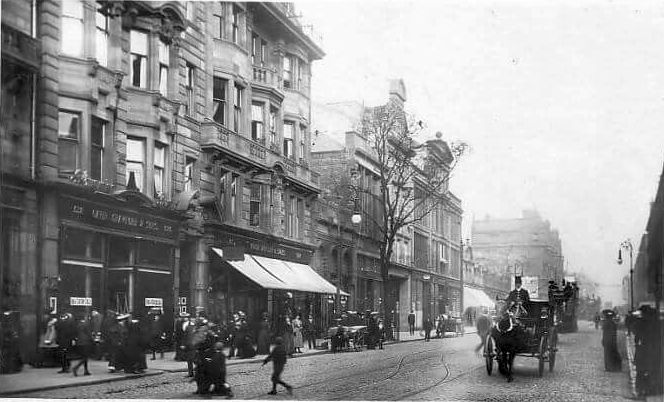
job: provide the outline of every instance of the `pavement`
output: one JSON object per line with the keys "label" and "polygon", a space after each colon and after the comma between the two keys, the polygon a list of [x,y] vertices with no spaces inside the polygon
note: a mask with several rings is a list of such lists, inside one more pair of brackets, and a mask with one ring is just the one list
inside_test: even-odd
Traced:
{"label": "pavement", "polygon": [[[142,374],[127,374],[122,372],[110,373],[108,369],[108,361],[89,360],[88,366],[91,376],[82,376],[83,370],[79,369],[79,375],[74,377],[72,373],[57,373],[60,367],[36,368],[26,364],[20,372],[0,375],[0,396],[9,396],[28,392],[43,391],[54,389],[96,384],[119,381],[157,375],[170,372],[187,372],[186,362],[174,360],[174,352],[166,352],[163,359],[158,356],[156,360],[147,359],[148,369]],[[410,342],[423,340],[423,334],[417,330],[414,335],[401,331],[396,342]],[[226,361],[228,366],[239,364],[262,362],[265,356],[259,355],[252,358],[244,359],[231,358]],[[300,358],[330,353],[329,349],[309,349],[304,347],[301,354],[295,354],[293,358]],[[476,332],[475,327],[465,327],[465,334],[471,334]],[[445,337],[453,337],[461,335],[446,332]],[[324,340],[319,339],[316,345],[321,345]],[[387,341],[386,345],[395,343],[395,341]]]}

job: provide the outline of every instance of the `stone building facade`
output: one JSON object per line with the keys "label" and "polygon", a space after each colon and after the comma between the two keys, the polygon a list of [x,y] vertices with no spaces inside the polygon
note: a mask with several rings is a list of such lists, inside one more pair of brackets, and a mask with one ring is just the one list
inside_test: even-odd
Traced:
{"label": "stone building facade", "polygon": [[563,278],[563,257],[560,238],[557,231],[534,210],[526,210],[520,219],[495,219],[487,217],[483,220],[474,220],[472,227],[472,240],[475,262],[497,282],[489,285],[496,287],[501,287],[508,292],[514,285],[514,275],[533,278],[533,285],[537,292],[534,296],[546,299],[548,292],[548,281],[553,280],[560,284]]}
{"label": "stone building facade", "polygon": [[2,1],[2,129],[0,137],[1,232],[0,257],[3,289],[0,309],[19,311],[24,352],[28,361],[49,312],[70,311],[79,316],[93,309],[144,314],[151,308],[160,308],[169,322],[179,312],[204,309],[217,320],[226,320],[232,311],[243,309],[256,319],[263,310],[277,314],[280,306],[314,309],[323,303],[321,294],[336,292],[333,286],[323,280],[316,289],[289,283],[280,287],[250,280],[237,261],[254,261],[253,269],[286,268],[302,271],[314,281],[319,279],[310,267],[313,252],[311,208],[318,191],[318,175],[309,169],[311,64],[324,53],[298,22],[291,3],[195,2],[59,0]]}
{"label": "stone building facade", "polygon": [[[320,240],[317,259],[323,275],[349,292],[348,298],[342,298],[341,310],[378,311],[385,315],[386,320],[403,328],[407,328],[407,316],[411,309],[415,312],[418,327],[424,317],[447,313],[458,316],[461,312],[461,201],[445,187],[445,200],[429,213],[419,212],[422,218],[397,234],[389,272],[388,294],[383,294],[383,280],[380,269],[379,242],[379,229],[372,226],[381,221],[382,206],[379,202],[379,166],[372,146],[362,133],[361,124],[365,107],[355,101],[314,106],[314,118],[317,132],[312,160],[313,167],[320,172],[322,190],[317,235]],[[442,166],[450,166],[451,153],[446,143],[439,138],[423,142],[422,149]],[[390,82],[389,101],[403,105],[406,100],[405,86],[400,79]],[[412,186],[423,190],[427,184],[417,175]],[[353,192],[354,187],[363,189],[358,195]],[[353,222],[352,217],[359,214],[360,218]]]}

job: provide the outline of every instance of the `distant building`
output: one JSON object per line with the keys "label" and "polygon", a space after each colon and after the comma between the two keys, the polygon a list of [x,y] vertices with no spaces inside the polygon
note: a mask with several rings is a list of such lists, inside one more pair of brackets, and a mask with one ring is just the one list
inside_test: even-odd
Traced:
{"label": "distant building", "polygon": [[548,280],[555,280],[559,285],[563,277],[563,258],[560,239],[557,230],[553,229],[548,221],[542,219],[538,212],[533,210],[525,210],[521,218],[511,219],[493,219],[488,217],[483,220],[477,220],[473,222],[472,233],[475,261],[485,268],[486,272],[495,277],[495,286],[508,290],[513,287],[515,274],[524,277],[524,288],[527,280],[531,280],[533,288],[537,290],[536,298],[547,298]]}

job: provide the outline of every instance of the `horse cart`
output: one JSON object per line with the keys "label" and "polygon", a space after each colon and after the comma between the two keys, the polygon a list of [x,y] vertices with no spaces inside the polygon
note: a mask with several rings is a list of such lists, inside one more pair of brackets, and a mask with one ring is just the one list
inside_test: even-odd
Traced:
{"label": "horse cart", "polygon": [[557,347],[557,333],[554,319],[555,305],[547,300],[531,300],[528,302],[517,305],[496,319],[485,341],[484,350],[484,356],[488,375],[492,374],[494,359],[497,363],[500,373],[508,376],[508,381],[513,381],[511,376],[513,360],[516,355],[536,358],[539,360],[538,371],[539,377],[543,375],[545,366],[548,362],[549,372],[554,370]]}

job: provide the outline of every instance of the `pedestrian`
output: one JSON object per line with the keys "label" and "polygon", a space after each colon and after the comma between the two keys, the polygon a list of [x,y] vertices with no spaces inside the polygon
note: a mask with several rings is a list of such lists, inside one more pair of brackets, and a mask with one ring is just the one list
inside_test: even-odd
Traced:
{"label": "pedestrian", "polygon": [[605,371],[621,371],[621,358],[617,348],[617,327],[614,321],[615,313],[610,310],[604,310],[604,320],[602,329],[603,333],[602,340],[602,345],[604,349],[604,355]]}
{"label": "pedestrian", "polygon": [[88,360],[92,353],[93,349],[93,340],[90,319],[86,317],[77,322],[77,333],[74,344],[74,350],[80,358],[80,361],[71,368],[74,376],[78,375],[78,370],[83,364],[84,370],[83,376],[91,375],[88,369]]}
{"label": "pedestrian", "polygon": [[270,354],[263,360],[263,366],[267,364],[270,360],[273,361],[273,373],[271,377],[272,385],[272,390],[267,394],[272,395],[277,395],[277,385],[279,384],[286,388],[287,392],[292,395],[292,387],[281,379],[281,375],[287,361],[287,351],[284,346],[282,337],[277,337],[275,340],[275,345]]}
{"label": "pedestrian", "polygon": [[[601,318],[599,312],[596,312],[594,319],[595,327],[596,330],[599,329],[600,321],[601,323]],[[629,324],[628,326],[628,331],[629,329]]]}
{"label": "pedestrian", "polygon": [[413,310],[411,309],[409,314],[408,315],[409,332],[411,336],[415,334],[415,314]]}
{"label": "pedestrian", "polygon": [[269,354],[270,338],[270,324],[267,311],[262,314],[262,318],[258,325],[257,346],[257,354],[261,355],[265,355]]}
{"label": "pedestrian", "polygon": [[102,328],[103,318],[101,314],[97,309],[93,309],[90,314],[90,327],[92,339],[91,356],[93,358],[96,360],[101,360],[103,356],[102,345]]}
{"label": "pedestrian", "polygon": [[640,397],[656,395],[662,395],[662,376],[659,356],[661,356],[662,341],[657,317],[657,310],[648,305],[644,305],[639,308],[640,318],[636,319],[634,325],[634,332],[635,354],[634,361],[636,368],[636,388],[637,392]]}
{"label": "pedestrian", "polygon": [[203,320],[196,320],[195,324],[192,319],[189,325],[186,326],[184,336],[184,342],[183,349],[184,347],[183,357],[187,363],[187,367],[188,377],[194,377],[194,364],[196,356],[196,350],[197,338],[196,334],[197,330],[197,326],[203,325]]}
{"label": "pedestrian", "polygon": [[292,322],[293,330],[293,336],[294,348],[296,353],[302,353],[302,349],[304,346],[303,336],[302,332],[303,324],[299,314],[298,314]]}
{"label": "pedestrian", "polygon": [[160,352],[160,358],[163,359],[164,355],[163,345],[166,339],[166,334],[163,327],[163,323],[161,319],[161,310],[154,311],[149,315],[150,319],[150,342],[149,342],[151,354],[152,354],[151,360],[156,360],[156,352]]}
{"label": "pedestrian", "polygon": [[71,313],[63,313],[55,325],[56,333],[56,342],[58,345],[60,352],[60,356],[61,370],[57,373],[68,373],[71,365],[68,355],[71,351],[73,341],[76,335],[76,328],[73,316]]}
{"label": "pedestrian", "polygon": [[430,340],[430,333],[433,327],[433,324],[430,318],[431,317],[427,317],[424,322],[423,325],[424,332],[425,342],[429,342]]}
{"label": "pedestrian", "polygon": [[308,317],[303,323],[304,334],[306,338],[308,345],[308,349],[316,349],[316,336],[317,334],[316,327],[313,316],[310,313]]}
{"label": "pedestrian", "polygon": [[292,323],[290,318],[287,314],[284,319],[284,346],[288,355],[288,357],[292,358],[294,353],[295,353],[293,328]]}

